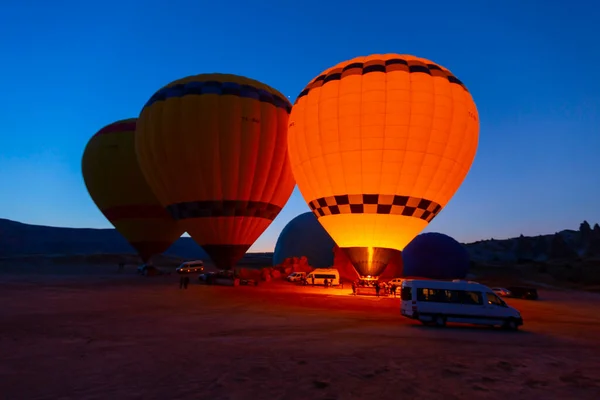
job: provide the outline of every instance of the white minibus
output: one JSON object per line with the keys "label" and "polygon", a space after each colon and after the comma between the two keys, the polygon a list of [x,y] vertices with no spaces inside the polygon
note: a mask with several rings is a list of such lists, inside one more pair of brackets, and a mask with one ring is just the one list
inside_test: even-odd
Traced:
{"label": "white minibus", "polygon": [[340,284],[339,270],[332,268],[318,268],[309,273],[306,277],[305,284],[310,285],[324,285],[326,280],[328,280],[332,286],[336,286]]}
{"label": "white minibus", "polygon": [[486,325],[491,326],[500,326],[507,329],[516,330],[523,324],[523,320],[518,310],[508,305],[489,288],[476,282],[466,281],[456,281],[414,280],[403,281],[401,288],[401,315],[409,318],[418,320],[424,324],[433,324],[437,326],[445,326],[447,322],[451,322]]}

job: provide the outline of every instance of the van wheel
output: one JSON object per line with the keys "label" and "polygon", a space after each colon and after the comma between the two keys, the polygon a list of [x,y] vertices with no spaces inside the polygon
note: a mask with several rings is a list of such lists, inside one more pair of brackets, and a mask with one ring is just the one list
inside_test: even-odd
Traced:
{"label": "van wheel", "polygon": [[508,318],[503,325],[503,328],[509,330],[514,331],[518,330],[518,326],[516,320],[513,318]]}
{"label": "van wheel", "polygon": [[437,327],[442,327],[446,326],[446,319],[444,316],[440,315],[436,315],[434,318],[434,325]]}

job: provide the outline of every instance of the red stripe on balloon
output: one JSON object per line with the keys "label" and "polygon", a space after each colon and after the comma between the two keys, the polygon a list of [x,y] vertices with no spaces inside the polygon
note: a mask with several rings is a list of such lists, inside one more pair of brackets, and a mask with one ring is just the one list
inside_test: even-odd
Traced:
{"label": "red stripe on balloon", "polygon": [[134,219],[157,218],[171,218],[170,216],[164,207],[155,205],[129,205],[125,206],[120,206],[112,207],[102,210],[103,213],[108,220],[113,221],[124,219]]}

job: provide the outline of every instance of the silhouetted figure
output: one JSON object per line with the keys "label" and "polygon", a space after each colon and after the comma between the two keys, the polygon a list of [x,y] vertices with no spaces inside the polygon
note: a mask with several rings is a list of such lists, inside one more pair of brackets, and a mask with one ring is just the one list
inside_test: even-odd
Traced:
{"label": "silhouetted figure", "polygon": [[356,295],[356,284],[353,280],[352,285],[352,294],[355,295]]}
{"label": "silhouetted figure", "polygon": [[184,289],[188,289],[187,288],[190,281],[190,279],[187,275],[185,278],[184,276],[183,286],[184,284]]}
{"label": "silhouetted figure", "polygon": [[396,293],[397,287],[395,284],[392,284],[391,288],[391,292],[392,292],[394,298],[396,297]]}
{"label": "silhouetted figure", "polygon": [[315,285],[315,281],[314,274],[311,279],[313,287]]}
{"label": "silhouetted figure", "polygon": [[379,297],[380,295],[380,286],[379,282],[376,282],[375,285],[376,296]]}
{"label": "silhouetted figure", "polygon": [[182,275],[182,277],[180,277],[180,283],[179,287],[181,290],[184,286],[184,283],[185,279]]}

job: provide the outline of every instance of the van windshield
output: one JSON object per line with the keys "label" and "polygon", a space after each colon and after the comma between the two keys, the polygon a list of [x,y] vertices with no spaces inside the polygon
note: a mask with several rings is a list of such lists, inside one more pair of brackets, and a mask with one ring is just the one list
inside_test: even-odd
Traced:
{"label": "van windshield", "polygon": [[493,305],[502,306],[506,306],[506,303],[496,295],[495,294],[491,292],[487,292],[486,295],[487,295],[488,303]]}

